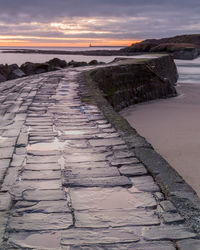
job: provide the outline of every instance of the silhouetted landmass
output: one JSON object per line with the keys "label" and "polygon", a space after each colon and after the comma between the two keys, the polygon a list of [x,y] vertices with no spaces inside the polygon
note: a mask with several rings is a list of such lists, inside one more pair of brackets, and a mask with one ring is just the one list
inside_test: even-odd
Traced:
{"label": "silhouetted landmass", "polygon": [[195,34],[193,35],[182,35],[168,38],[156,39],[148,39],[143,41],[139,43],[133,44],[131,46],[127,47],[117,50],[89,50],[81,51],[49,50],[27,49],[18,49],[12,50],[13,49],[8,49],[1,51],[4,53],[14,53],[37,54],[46,54],[69,55],[73,55],[96,56],[131,56],[138,55],[144,53],[166,53],[172,55],[174,59],[181,59],[190,60],[195,58],[199,56],[200,52],[200,34]]}
{"label": "silhouetted landmass", "polygon": [[163,53],[163,52],[167,53],[172,54],[175,59],[188,59],[188,60],[196,58],[200,53],[200,34],[195,34],[193,35],[182,35],[168,38],[156,39],[148,39],[143,41],[139,43],[133,44],[129,47],[127,47],[123,49],[121,49],[121,51],[129,53],[140,52]]}

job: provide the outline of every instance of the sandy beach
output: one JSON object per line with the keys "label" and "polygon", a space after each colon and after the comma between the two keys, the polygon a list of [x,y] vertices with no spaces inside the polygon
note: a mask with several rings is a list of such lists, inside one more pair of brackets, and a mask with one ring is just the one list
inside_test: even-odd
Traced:
{"label": "sandy beach", "polygon": [[178,97],[168,99],[153,101],[146,103],[135,105],[125,109],[121,113],[137,131],[151,143],[157,152],[161,154],[178,172],[183,177],[187,183],[191,185],[200,197],[200,117],[199,113],[200,109],[200,84],[188,83],[179,83],[176,90],[180,93]]}

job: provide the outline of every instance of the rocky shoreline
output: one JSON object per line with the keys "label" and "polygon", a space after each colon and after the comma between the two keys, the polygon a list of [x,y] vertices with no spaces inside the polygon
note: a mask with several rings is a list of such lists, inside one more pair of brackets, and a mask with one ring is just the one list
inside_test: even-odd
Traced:
{"label": "rocky shoreline", "polygon": [[57,59],[59,58],[54,58],[44,63],[37,63],[27,62],[19,66],[16,64],[6,65],[8,64],[3,65],[2,63],[0,66],[0,83],[8,80],[12,80],[23,77],[36,74],[45,73],[47,72],[59,70],[68,67],[69,67],[92,66],[101,64],[105,64],[102,62],[98,62],[97,60],[93,60],[88,63],[81,61],[83,62],[70,61],[68,64],[65,60]]}
{"label": "rocky shoreline", "polygon": [[11,50],[3,50],[2,53],[13,53],[32,54],[48,54],[67,55],[76,55],[95,56],[124,56],[137,55],[141,53],[130,52],[132,53],[121,50],[92,50],[78,51],[74,51],[56,50],[47,50],[29,49],[17,49],[13,50],[9,49]]}

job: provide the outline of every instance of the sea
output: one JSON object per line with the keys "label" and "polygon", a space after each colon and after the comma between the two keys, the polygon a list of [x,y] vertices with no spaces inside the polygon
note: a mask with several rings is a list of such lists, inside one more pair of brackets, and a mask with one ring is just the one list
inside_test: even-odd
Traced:
{"label": "sea", "polygon": [[[64,60],[68,62],[72,60],[77,61],[82,61],[89,62],[94,59],[103,62],[108,63],[114,60],[115,58],[121,56],[92,56],[76,55],[44,54],[34,54],[36,53],[31,54],[9,53],[1,53],[5,50],[27,49],[42,50],[47,50],[70,51],[80,51],[103,50],[118,50],[124,47],[0,47],[0,64],[18,64],[19,66],[25,62],[42,63],[56,57]],[[199,84],[200,80],[200,57],[193,60],[175,60],[177,67],[179,75],[179,82],[184,83],[195,83]],[[145,56],[144,54],[140,56],[130,56],[130,58],[152,57],[154,56],[149,55]]]}
{"label": "sea", "polygon": [[94,59],[103,62],[107,63],[112,61],[117,56],[91,56],[75,55],[71,55],[47,54],[34,54],[36,53],[31,54],[9,53],[1,53],[5,50],[27,49],[42,50],[48,50],[69,51],[81,51],[102,50],[118,50],[122,48],[123,47],[0,47],[0,64],[13,64],[15,63],[19,65],[19,66],[24,63],[27,62],[40,63],[45,62],[51,59],[56,57],[64,60],[68,62],[72,60],[77,61],[82,61],[89,62]]}

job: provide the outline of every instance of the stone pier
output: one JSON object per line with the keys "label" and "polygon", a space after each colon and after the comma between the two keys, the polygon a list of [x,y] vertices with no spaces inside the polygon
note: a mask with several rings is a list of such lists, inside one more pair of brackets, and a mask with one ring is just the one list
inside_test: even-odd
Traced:
{"label": "stone pier", "polygon": [[180,250],[200,249],[199,235],[189,227],[172,202],[165,197],[147,169],[117,129],[110,123],[97,106],[83,103],[79,95],[79,83],[78,79],[81,72],[91,68],[85,68],[69,69],[43,74],[6,82],[0,84],[0,228],[0,249],[10,250],[15,249],[73,249],[96,250],[105,249],[112,250],[116,249],[153,250]]}

